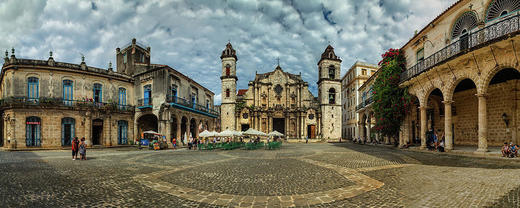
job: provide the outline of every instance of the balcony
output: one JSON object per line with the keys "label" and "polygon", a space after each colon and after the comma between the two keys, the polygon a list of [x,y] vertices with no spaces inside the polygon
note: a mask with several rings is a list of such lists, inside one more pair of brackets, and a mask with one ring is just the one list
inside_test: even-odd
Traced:
{"label": "balcony", "polygon": [[503,39],[505,39],[519,32],[519,20],[520,14],[517,13],[500,21],[490,24],[483,28],[469,33],[466,37],[461,37],[455,42],[447,46],[401,73],[400,80],[401,83],[405,82],[418,75],[429,70],[434,67],[444,63],[458,56],[477,49]]}
{"label": "balcony", "polygon": [[366,99],[356,106],[356,111],[358,111],[364,108],[373,103],[373,99],[374,98],[370,97]]}
{"label": "balcony", "polygon": [[364,108],[364,102],[362,102],[356,106],[356,111],[360,111],[359,110]]}
{"label": "balcony", "polygon": [[368,98],[364,101],[364,105],[367,106],[373,103],[373,99],[374,98],[370,97]]}
{"label": "balcony", "polygon": [[153,102],[152,98],[143,98],[138,100],[137,108],[141,109],[152,108],[153,108]]}
{"label": "balcony", "polygon": [[21,97],[9,97],[0,100],[0,109],[17,108],[61,108],[65,109],[88,110],[113,111],[125,113],[134,112],[134,106],[128,105],[120,105],[116,103],[111,103],[95,102],[90,99],[88,100],[65,100],[61,98],[57,98],[41,97],[37,98]]}
{"label": "balcony", "polygon": [[181,109],[190,111],[208,116],[215,118],[219,117],[219,112],[216,110],[208,108],[205,106],[197,104],[185,99],[175,96],[171,96],[171,95],[167,97],[167,103],[168,103],[173,106]]}

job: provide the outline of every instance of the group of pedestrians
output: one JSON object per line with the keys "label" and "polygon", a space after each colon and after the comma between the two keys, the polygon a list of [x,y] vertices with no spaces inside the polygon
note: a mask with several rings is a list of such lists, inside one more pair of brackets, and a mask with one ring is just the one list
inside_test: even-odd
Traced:
{"label": "group of pedestrians", "polygon": [[[209,139],[211,138],[190,138],[188,141],[188,149],[191,150],[197,150],[199,146],[199,144],[206,144],[206,145],[210,143],[211,142],[214,146],[217,142],[217,138],[213,137],[215,138]],[[231,140],[231,138],[229,138],[228,137],[227,142],[230,142]],[[176,148],[176,144],[174,142],[174,149]],[[176,138],[172,139],[175,140],[175,139]]]}
{"label": "group of pedestrians", "polygon": [[72,146],[72,160],[77,160],[78,158],[78,152],[80,155],[80,160],[86,160],[86,145],[84,136],[80,141],[77,136],[73,138],[71,146]]}
{"label": "group of pedestrians", "polygon": [[511,158],[518,157],[518,153],[519,145],[517,144],[513,144],[513,142],[510,143],[504,142],[504,144],[501,151],[502,153],[502,157],[507,157]]}

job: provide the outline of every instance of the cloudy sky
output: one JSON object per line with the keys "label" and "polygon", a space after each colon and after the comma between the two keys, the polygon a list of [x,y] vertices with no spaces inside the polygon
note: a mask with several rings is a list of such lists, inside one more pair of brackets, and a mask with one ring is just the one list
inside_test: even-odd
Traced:
{"label": "cloudy sky", "polygon": [[301,72],[304,80],[309,82],[311,92],[317,96],[317,62],[321,54],[329,43],[335,47],[336,54],[342,58],[342,76],[356,60],[377,63],[385,49],[401,47],[412,35],[452,4],[455,0],[335,0],[328,1],[302,0],[257,1],[253,0],[144,0],[140,1],[126,0],[0,0],[0,50],[15,48],[17,57],[36,59],[47,59],[51,49],[56,61],[76,63],[81,63],[81,54],[85,55],[87,64],[96,67],[107,68],[109,62],[115,63],[115,49],[129,43],[134,36],[140,42],[151,47],[153,63],[166,64],[189,76],[215,93],[215,103],[220,104],[220,55],[229,39],[237,51],[238,61],[238,88],[247,88],[247,82],[253,79],[255,72],[262,73],[274,70],[279,56],[282,69],[296,74]]}

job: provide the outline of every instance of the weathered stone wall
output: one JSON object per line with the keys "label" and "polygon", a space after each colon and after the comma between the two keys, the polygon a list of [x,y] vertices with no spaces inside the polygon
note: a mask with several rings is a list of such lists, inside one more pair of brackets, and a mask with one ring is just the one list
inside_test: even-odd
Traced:
{"label": "weathered stone wall", "polygon": [[[41,118],[41,136],[41,148],[55,148],[62,147],[62,119],[68,117],[73,118],[75,122],[74,132],[76,137],[80,138],[85,137],[88,145],[92,145],[92,119],[103,119],[103,129],[102,138],[100,141],[102,146],[113,146],[117,145],[118,134],[117,121],[123,120],[128,122],[128,128],[127,133],[128,141],[134,141],[133,126],[133,114],[110,114],[92,113],[84,111],[49,109],[12,109],[4,112],[4,117],[9,117],[9,121],[5,121],[4,130],[4,135],[5,143],[8,148],[13,148],[16,142],[16,148],[26,148],[26,118],[33,116]],[[10,143],[6,142],[10,139]]]}

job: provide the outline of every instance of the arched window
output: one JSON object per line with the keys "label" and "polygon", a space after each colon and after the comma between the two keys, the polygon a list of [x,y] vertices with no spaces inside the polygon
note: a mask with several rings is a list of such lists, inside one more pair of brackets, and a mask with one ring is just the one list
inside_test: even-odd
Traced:
{"label": "arched window", "polygon": [[64,118],[62,118],[62,146],[67,146],[71,145],[71,140],[72,142],[73,137],[75,137],[75,120],[74,118],[66,117]]}
{"label": "arched window", "polygon": [[230,66],[228,63],[226,66],[226,76],[230,76]]}
{"label": "arched window", "polygon": [[120,145],[129,143],[128,142],[128,122],[124,120],[120,120],[119,122],[118,120],[118,144]]}
{"label": "arched window", "polygon": [[335,79],[335,67],[331,65],[329,67],[329,78],[331,79]]}
{"label": "arched window", "polygon": [[517,11],[520,10],[520,1],[516,0],[493,0],[488,7],[486,14],[486,22],[502,17],[507,16],[507,15]]}
{"label": "arched window", "polygon": [[460,16],[455,22],[452,28],[451,38],[456,38],[462,35],[466,34],[478,25],[478,20],[476,14],[473,12],[466,12]]}
{"label": "arched window", "polygon": [[68,106],[70,106],[72,105],[73,97],[73,81],[71,80],[63,80],[63,96],[64,104]]}
{"label": "arched window", "polygon": [[120,88],[119,89],[119,97],[118,104],[119,104],[121,108],[127,105],[126,90],[126,89],[122,87]]}
{"label": "arched window", "polygon": [[28,80],[27,95],[29,99],[36,100],[39,98],[39,79],[36,77],[29,77]]}
{"label": "arched window", "polygon": [[226,89],[226,97],[230,97],[230,90],[228,89]]}
{"label": "arched window", "polygon": [[40,133],[41,127],[41,119],[38,117],[28,117],[26,120],[26,146],[30,147],[35,146],[40,146],[41,144],[41,131]]}
{"label": "arched window", "polygon": [[96,102],[100,102],[98,103],[102,102],[102,85],[98,83],[95,83],[93,86],[93,101]]}
{"label": "arched window", "polygon": [[335,104],[335,93],[336,93],[334,88],[330,88],[328,92],[329,92],[329,104]]}

